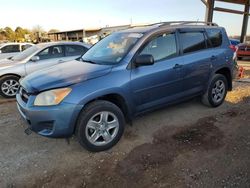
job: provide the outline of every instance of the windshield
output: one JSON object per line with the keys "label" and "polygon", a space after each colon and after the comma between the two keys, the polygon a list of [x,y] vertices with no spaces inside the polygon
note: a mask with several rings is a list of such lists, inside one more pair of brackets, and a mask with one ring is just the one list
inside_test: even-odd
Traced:
{"label": "windshield", "polygon": [[27,49],[22,52],[19,53],[11,58],[11,60],[16,61],[21,61],[25,59],[37,51],[38,51],[39,48],[37,46],[33,46]]}
{"label": "windshield", "polygon": [[107,65],[110,64],[116,64],[120,62],[134,45],[142,35],[141,33],[115,33],[108,36],[99,42],[89,50],[82,56],[82,60],[84,61],[88,61],[94,63]]}

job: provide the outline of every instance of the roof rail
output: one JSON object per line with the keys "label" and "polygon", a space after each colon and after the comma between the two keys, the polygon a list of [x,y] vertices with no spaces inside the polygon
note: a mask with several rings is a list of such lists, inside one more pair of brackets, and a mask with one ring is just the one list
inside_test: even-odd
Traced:
{"label": "roof rail", "polygon": [[193,21],[171,21],[167,22],[162,22],[151,24],[148,26],[159,25],[159,27],[165,26],[178,25],[190,25],[188,24],[192,25],[190,24],[195,25],[202,25],[200,24],[211,26],[218,26],[218,24],[211,22],[194,21]]}

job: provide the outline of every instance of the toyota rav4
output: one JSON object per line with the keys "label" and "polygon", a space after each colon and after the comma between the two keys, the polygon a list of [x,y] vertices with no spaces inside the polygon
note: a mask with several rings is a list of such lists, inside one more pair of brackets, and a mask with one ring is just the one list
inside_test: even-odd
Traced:
{"label": "toyota rav4", "polygon": [[29,125],[28,129],[47,137],[69,137],[75,134],[81,145],[91,151],[100,151],[108,149],[115,145],[120,139],[123,133],[126,122],[130,122],[137,115],[192,98],[200,96],[203,104],[216,108],[222,104],[228,91],[232,90],[233,54],[225,29],[213,23],[189,22],[165,22],[145,26],[136,27],[113,33],[96,44],[79,59],[59,64],[49,69],[32,73],[21,81],[21,86],[17,95],[17,105],[20,112]]}

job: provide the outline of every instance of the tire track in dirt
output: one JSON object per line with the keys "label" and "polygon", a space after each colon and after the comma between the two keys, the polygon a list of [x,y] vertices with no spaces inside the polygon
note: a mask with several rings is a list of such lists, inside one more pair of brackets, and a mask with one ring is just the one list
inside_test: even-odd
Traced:
{"label": "tire track in dirt", "polygon": [[[89,179],[87,183],[88,187],[127,187],[132,186],[147,187],[151,185],[157,185],[158,180],[160,177],[157,171],[172,171],[172,164],[178,155],[195,150],[205,150],[205,151],[217,149],[223,146],[223,134],[221,130],[214,125],[217,120],[213,117],[207,117],[201,119],[193,125],[185,126],[182,128],[174,128],[169,132],[170,128],[163,128],[155,132],[154,134],[152,143],[146,143],[136,147],[123,159],[115,163],[110,159],[105,160],[102,165],[95,169],[95,173]],[[99,181],[90,181],[94,177]],[[150,178],[144,178],[146,177],[152,177]]]}

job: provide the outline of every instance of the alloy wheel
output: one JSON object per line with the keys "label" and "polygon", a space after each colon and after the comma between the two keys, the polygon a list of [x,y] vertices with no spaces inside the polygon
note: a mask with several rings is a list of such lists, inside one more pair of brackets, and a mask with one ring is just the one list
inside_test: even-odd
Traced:
{"label": "alloy wheel", "polygon": [[113,141],[117,134],[119,129],[119,123],[118,119],[115,114],[111,113],[113,112],[104,111],[102,112],[100,112],[92,116],[88,122],[85,131],[86,137],[91,144],[98,146],[102,146],[107,144]]}
{"label": "alloy wheel", "polygon": [[212,90],[212,98],[213,102],[217,103],[221,102],[224,98],[225,92],[225,83],[221,80],[217,80],[219,81],[216,81]]}
{"label": "alloy wheel", "polygon": [[7,96],[12,97],[16,95],[19,88],[19,82],[15,80],[11,79],[4,81],[1,86],[1,89],[2,93],[6,95]]}

